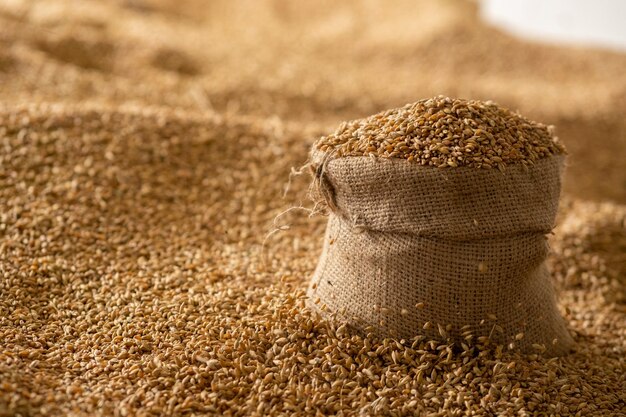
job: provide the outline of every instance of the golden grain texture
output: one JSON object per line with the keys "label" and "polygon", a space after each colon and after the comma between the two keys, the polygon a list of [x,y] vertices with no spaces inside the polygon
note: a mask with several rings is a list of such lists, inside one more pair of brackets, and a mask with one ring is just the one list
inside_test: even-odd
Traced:
{"label": "golden grain texture", "polygon": [[508,164],[519,163],[528,165],[541,158],[565,153],[565,149],[553,135],[551,127],[531,121],[489,101],[485,102],[438,96],[408,104],[403,107],[389,110],[361,119],[342,123],[335,132],[319,139],[314,146],[333,157],[365,156],[403,159],[423,165],[443,168],[462,166],[503,169]]}
{"label": "golden grain texture", "polygon": [[284,0],[270,0],[266,2],[240,1],[165,0],[97,1],[52,0],[44,2],[13,0],[0,4],[0,98],[5,103],[94,103],[118,106],[128,104],[177,108],[193,113],[209,111],[282,118],[321,126],[320,134],[328,134],[343,120],[356,119],[423,98],[439,95],[490,100],[530,118],[557,127],[558,135],[572,156],[564,185],[566,191],[581,198],[626,203],[626,122],[623,115],[626,110],[626,55],[615,51],[525,42],[481,23],[472,2],[449,0],[438,2],[400,0],[359,2],[347,0],[339,5],[329,0],[296,5]]}
{"label": "golden grain texture", "polygon": [[69,413],[88,415],[230,414],[245,415],[338,413],[398,415],[425,412],[459,415],[503,413],[605,415],[623,406],[624,300],[610,298],[620,284],[613,248],[579,250],[590,234],[624,229],[624,209],[610,205],[611,216],[593,217],[597,209],[584,206],[565,220],[558,255],[553,255],[557,280],[562,283],[562,305],[579,344],[576,354],[549,361],[536,354],[521,356],[499,349],[480,349],[471,343],[454,352],[452,346],[419,339],[400,342],[359,337],[312,316],[303,309],[304,286],[315,263],[323,219],[294,219],[291,230],[272,239],[265,262],[261,247],[269,222],[285,201],[266,197],[279,195],[290,166],[307,151],[289,126],[219,117],[191,118],[171,113],[142,111],[86,111],[42,106],[2,112],[2,200],[7,202],[2,219],[1,373],[5,376],[0,387],[2,412],[26,415]]}
{"label": "golden grain texture", "polygon": [[[87,2],[56,0],[37,2],[15,0],[0,3],[0,416],[75,415],[323,415],[580,415],[619,416],[626,403],[624,384],[626,346],[623,261],[626,207],[625,55],[616,52],[542,45],[521,41],[480,24],[469,2],[325,2],[319,3],[140,0]],[[358,337],[309,315],[301,308],[303,292],[318,258],[325,220],[294,210],[273,221],[277,215],[306,201],[307,181],[294,180],[285,200],[281,198],[291,167],[303,165],[313,139],[329,132],[339,123],[437,94],[493,101],[554,126],[570,152],[563,205],[550,259],[563,313],[578,342],[575,354],[549,361],[538,355],[520,356],[492,349],[451,351],[451,347],[418,340],[399,345],[394,341]]]}

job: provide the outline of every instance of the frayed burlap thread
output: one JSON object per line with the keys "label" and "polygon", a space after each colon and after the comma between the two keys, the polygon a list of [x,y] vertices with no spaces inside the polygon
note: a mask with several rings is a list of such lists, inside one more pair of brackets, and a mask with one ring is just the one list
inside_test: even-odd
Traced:
{"label": "frayed burlap thread", "polygon": [[573,343],[556,306],[555,295],[545,261],[549,249],[546,236],[553,228],[558,205],[563,156],[543,158],[528,166],[518,164],[508,166],[504,171],[463,167],[443,169],[418,165],[405,160],[362,157],[329,158],[321,151],[313,151],[311,162],[315,176],[313,192],[328,204],[329,216],[323,250],[309,288],[309,304],[316,308],[326,305],[324,310],[348,321],[352,326],[388,336],[408,339],[420,335],[466,343],[465,335],[486,336],[495,343],[515,346],[525,352],[536,351],[538,345],[544,345],[549,356],[568,353]]}

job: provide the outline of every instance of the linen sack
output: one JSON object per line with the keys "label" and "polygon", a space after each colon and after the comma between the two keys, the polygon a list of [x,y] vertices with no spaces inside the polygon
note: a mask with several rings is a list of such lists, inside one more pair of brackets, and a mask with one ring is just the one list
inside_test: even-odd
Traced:
{"label": "linen sack", "polygon": [[476,337],[486,336],[495,343],[515,346],[524,352],[537,351],[533,344],[545,346],[547,355],[561,355],[569,352],[573,342],[557,309],[555,295],[545,261],[549,250],[546,236],[553,229],[559,200],[563,156],[546,157],[528,166],[520,164],[509,165],[504,171],[469,167],[439,168],[419,165],[405,160],[364,157],[329,158],[327,154],[316,150],[311,156],[314,179],[312,188],[330,210],[322,253],[308,289],[308,306],[349,323],[351,327],[385,336],[409,339],[418,335],[461,342],[469,331]]}

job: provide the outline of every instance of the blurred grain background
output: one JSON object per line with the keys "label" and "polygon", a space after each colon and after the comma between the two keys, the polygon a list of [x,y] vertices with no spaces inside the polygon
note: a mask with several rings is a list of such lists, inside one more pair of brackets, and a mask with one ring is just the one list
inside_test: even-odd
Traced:
{"label": "blurred grain background", "polygon": [[118,106],[130,104],[173,107],[196,113],[212,111],[291,121],[317,127],[324,133],[340,120],[362,116],[436,94],[492,100],[543,122],[556,125],[559,135],[572,154],[566,190],[574,196],[626,202],[626,132],[623,114],[626,108],[626,54],[608,50],[525,42],[484,24],[478,17],[477,3],[466,1],[361,1],[335,2],[241,1],[155,0],[77,1],[59,0],[37,1],[6,0],[0,6],[0,100],[5,103],[53,102],[76,105],[90,103]]}

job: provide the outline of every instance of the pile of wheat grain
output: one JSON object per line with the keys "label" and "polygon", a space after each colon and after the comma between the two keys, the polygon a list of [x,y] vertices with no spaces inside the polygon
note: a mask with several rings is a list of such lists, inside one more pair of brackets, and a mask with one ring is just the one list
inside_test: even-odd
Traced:
{"label": "pile of wheat grain", "polygon": [[[624,291],[626,133],[626,55],[618,52],[527,43],[482,25],[469,2],[390,1],[301,3],[279,0],[241,4],[230,0],[30,1],[0,2],[0,415],[18,416],[61,415],[283,415],[287,414],[414,415],[421,409],[434,415],[619,415],[625,406],[626,317]],[[578,201],[564,205],[550,261],[559,290],[560,306],[577,339],[577,352],[561,359],[504,355],[492,350],[449,353],[447,346],[354,337],[305,313],[300,298],[318,259],[325,220],[289,212],[274,223],[275,216],[306,200],[306,183],[294,181],[286,200],[280,199],[292,166],[303,165],[312,141],[340,122],[437,94],[493,100],[555,126],[570,154],[565,184],[566,196],[606,201],[598,204]]]}
{"label": "pile of wheat grain", "polygon": [[552,134],[548,126],[533,122],[494,103],[437,96],[408,104],[403,107],[389,110],[361,119],[342,123],[333,134],[321,138],[317,143],[319,150],[338,156],[371,156],[387,158],[401,158],[421,164],[442,167],[472,166],[479,168],[497,167],[502,170],[506,164],[515,163],[528,164],[548,155],[564,153],[564,148]]}
{"label": "pile of wheat grain", "polygon": [[[436,415],[618,415],[623,408],[626,340],[623,300],[608,297],[619,284],[617,270],[619,252],[589,236],[608,230],[624,233],[624,207],[613,205],[602,210],[611,216],[597,216],[594,205],[573,210],[556,238],[559,251],[552,258],[568,322],[576,334],[577,353],[549,360],[535,354],[524,356],[475,346],[456,353],[447,345],[420,339],[399,341],[360,337],[311,315],[303,306],[303,291],[317,258],[324,219],[292,218],[292,227],[262,244],[276,214],[297,201],[279,199],[290,168],[307,157],[301,128],[264,120],[217,116],[194,117],[162,109],[82,110],[60,106],[34,106],[20,109],[4,108],[0,113],[0,203],[0,375],[0,415],[282,415],[286,414],[409,415],[421,412]],[[302,195],[306,184],[295,185]]]}

